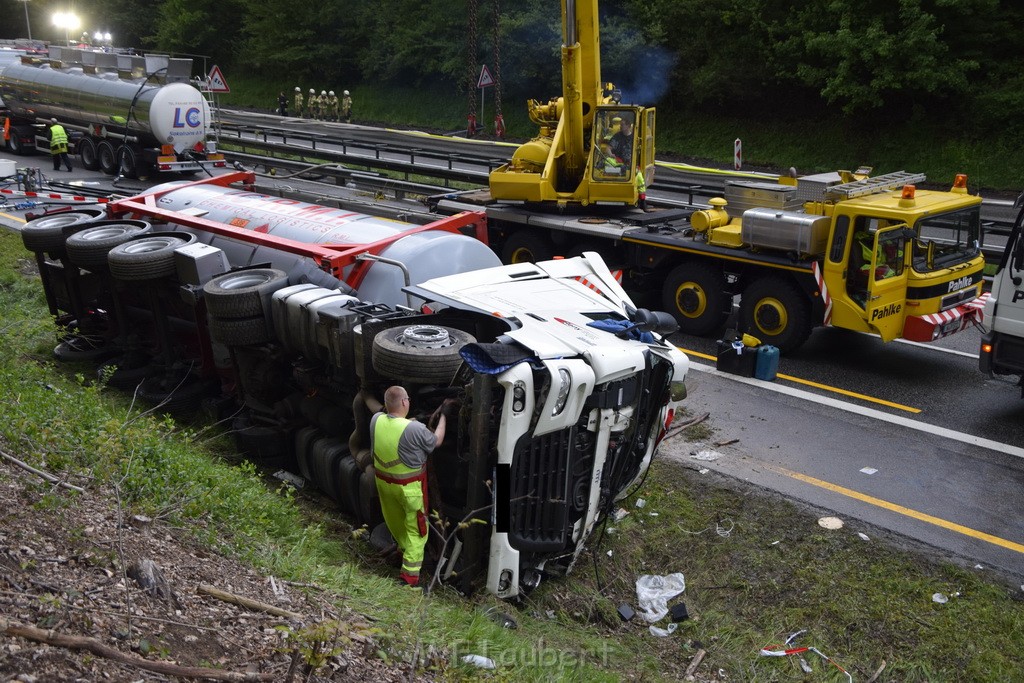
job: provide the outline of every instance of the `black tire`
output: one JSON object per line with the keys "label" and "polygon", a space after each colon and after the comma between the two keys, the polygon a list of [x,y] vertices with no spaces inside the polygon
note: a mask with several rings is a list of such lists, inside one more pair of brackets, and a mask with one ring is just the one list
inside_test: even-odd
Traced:
{"label": "black tire", "polygon": [[384,521],[376,485],[375,469],[371,467],[363,471],[360,477],[359,488],[359,521],[371,528]]}
{"label": "black tire", "polygon": [[[463,361],[458,352],[465,344],[475,342],[475,338],[468,333],[457,329],[431,325],[415,325],[390,328],[379,332],[373,340],[372,355],[372,365],[376,371],[388,377],[419,383],[448,383],[459,369]],[[436,347],[428,348],[432,343],[428,339],[431,334],[437,338]],[[415,342],[409,339],[413,334],[420,335],[420,340]],[[447,342],[443,339],[447,334]]]}
{"label": "black tire", "polygon": [[74,226],[80,226],[84,223],[95,220],[104,213],[99,210],[80,210],[63,212],[37,218],[26,223],[20,231],[23,243],[26,249],[33,252],[62,252],[67,238],[67,228]]}
{"label": "black tire", "polygon": [[126,178],[133,179],[138,177],[138,164],[136,151],[131,147],[127,145],[120,145],[116,151],[117,157],[116,161],[119,174]]}
{"label": "black tire", "polygon": [[692,261],[681,264],[671,271],[664,282],[662,296],[664,309],[672,314],[679,323],[679,331],[698,336],[711,333],[722,325],[731,311],[732,297],[727,293],[725,277],[720,269],[710,264],[697,261]]}
{"label": "black tire", "polygon": [[795,350],[805,342],[812,330],[809,300],[794,283],[775,277],[765,277],[750,284],[741,295],[740,316],[743,331],[756,337],[764,343],[778,347],[781,354]]}
{"label": "black tire", "polygon": [[314,483],[311,476],[310,462],[313,451],[313,446],[317,439],[322,438],[322,433],[315,427],[310,426],[302,429],[297,432],[295,442],[295,454],[298,473],[311,485]]}
{"label": "black tire", "polygon": [[213,394],[213,387],[211,383],[191,378],[182,379],[174,374],[147,377],[138,385],[137,395],[144,400],[158,408],[159,412],[180,415],[194,413],[199,409],[204,399]]}
{"label": "black tire", "polygon": [[195,236],[188,233],[172,234],[154,233],[129,240],[111,249],[108,255],[108,263],[112,276],[118,279],[130,281],[152,280],[166,277],[175,273],[174,250],[195,240]]}
{"label": "black tire", "polygon": [[99,162],[97,144],[91,137],[85,136],[79,140],[77,147],[77,151],[82,165],[86,170],[95,171],[99,169]]}
{"label": "black tire", "polygon": [[100,380],[104,380],[108,386],[127,391],[132,391],[153,372],[154,368],[145,357],[125,355],[106,360],[97,367],[97,375]]}
{"label": "black tire", "polygon": [[77,266],[91,270],[106,269],[108,264],[107,257],[111,249],[135,237],[150,231],[151,227],[148,222],[136,220],[124,220],[122,221],[98,221],[86,228],[69,236],[65,243],[68,259]]}
{"label": "black tire", "polygon": [[115,175],[118,169],[116,152],[114,144],[106,139],[97,144],[97,153],[99,168],[101,172],[107,175]]}
{"label": "black tire", "polygon": [[236,417],[232,422],[232,435],[238,450],[247,460],[270,467],[279,467],[289,461],[289,455],[291,440],[291,435],[285,430],[254,423],[249,415],[243,414]]}
{"label": "black tire", "polygon": [[337,473],[340,460],[348,454],[347,444],[342,440],[335,438],[326,438],[319,441],[315,448],[314,469],[316,473],[318,488],[333,500],[337,501],[340,496],[340,483],[337,477]]}
{"label": "black tire", "polygon": [[339,459],[336,466],[335,476],[338,493],[337,502],[341,511],[358,518],[360,485],[362,470],[351,455],[346,450],[346,455]]}
{"label": "black tire", "polygon": [[553,243],[543,235],[527,230],[520,230],[509,235],[502,249],[501,259],[503,263],[510,264],[527,262],[534,263],[551,259],[555,251]]}
{"label": "black tire", "polygon": [[94,362],[109,358],[117,354],[120,348],[106,343],[106,340],[82,336],[75,336],[66,339],[54,348],[54,355],[58,360],[66,362]]}
{"label": "black tire", "polygon": [[226,319],[239,319],[269,314],[269,302],[272,294],[288,284],[288,277],[285,271],[272,268],[254,268],[235,272],[230,272],[214,277],[203,286],[204,297],[209,315],[213,318]]}
{"label": "black tire", "polygon": [[22,140],[17,131],[12,130],[8,143],[8,147],[11,153],[19,156],[23,156],[29,153],[29,149]]}
{"label": "black tire", "polygon": [[214,318],[208,319],[210,336],[215,341],[227,346],[243,346],[263,344],[273,340],[273,332],[264,315],[252,318],[229,320]]}

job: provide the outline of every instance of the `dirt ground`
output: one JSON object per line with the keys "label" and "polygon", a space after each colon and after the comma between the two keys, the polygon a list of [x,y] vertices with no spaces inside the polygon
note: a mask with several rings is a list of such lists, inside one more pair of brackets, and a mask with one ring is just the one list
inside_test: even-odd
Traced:
{"label": "dirt ground", "polygon": [[[185,676],[187,680],[349,681],[408,681],[408,671],[379,659],[368,618],[338,609],[317,586],[291,584],[257,572],[187,541],[187,534],[156,520],[121,515],[115,491],[99,489],[76,493],[58,488],[0,457],[0,634],[0,681],[36,682],[93,681],[125,682],[182,680],[179,676],[146,669],[146,665],[213,668],[209,675]],[[246,608],[198,591],[202,584],[294,614],[292,618]],[[147,593],[128,569],[155,565],[156,585]],[[47,635],[68,636],[79,649],[36,642]],[[324,653],[324,663],[311,671],[306,661],[314,650]],[[101,654],[104,646],[130,659],[118,662]],[[38,628],[33,639],[16,636],[25,626]]]}

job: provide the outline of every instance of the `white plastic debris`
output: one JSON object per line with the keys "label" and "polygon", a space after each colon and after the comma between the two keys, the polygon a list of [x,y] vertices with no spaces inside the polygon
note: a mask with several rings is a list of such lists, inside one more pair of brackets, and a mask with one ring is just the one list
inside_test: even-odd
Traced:
{"label": "white plastic debris", "polygon": [[870,541],[870,538],[865,534],[859,531],[857,535],[861,540],[866,541]]}
{"label": "white plastic debris", "polygon": [[861,474],[862,473],[870,475],[877,473],[878,469],[870,467],[865,467],[860,470]]}
{"label": "white plastic debris", "polygon": [[685,590],[685,576],[681,573],[674,573],[666,576],[650,575],[642,575],[638,577],[636,584],[639,612],[647,622],[652,623],[659,621],[668,614],[667,602]]}
{"label": "white plastic debris", "polygon": [[614,511],[612,517],[615,522],[619,522],[629,514],[629,512],[620,506],[618,509]]}
{"label": "white plastic debris", "polygon": [[489,658],[474,654],[462,656],[462,661],[483,669],[495,669],[496,667],[494,661]]}
{"label": "white plastic debris", "polygon": [[638,498],[635,503],[635,507],[638,508],[644,508],[646,504],[646,500],[643,498]]}
{"label": "white plastic debris", "polygon": [[831,530],[837,530],[842,528],[844,524],[842,520],[836,517],[821,517],[818,521],[819,526]]}
{"label": "white plastic debris", "polygon": [[665,630],[661,628],[653,625],[649,626],[649,630],[651,634],[657,637],[665,637],[669,636],[677,630],[678,624],[674,622],[670,622]]}
{"label": "white plastic debris", "polygon": [[711,450],[702,450],[695,454],[691,455],[691,458],[696,460],[703,461],[714,461],[720,458],[721,454],[715,451]]}
{"label": "white plastic debris", "polygon": [[947,603],[949,598],[943,593],[936,592],[932,596],[932,601],[939,604],[943,604]]}
{"label": "white plastic debris", "polygon": [[274,477],[282,481],[293,485],[295,488],[300,489],[305,485],[305,479],[285,470],[280,470],[274,473]]}

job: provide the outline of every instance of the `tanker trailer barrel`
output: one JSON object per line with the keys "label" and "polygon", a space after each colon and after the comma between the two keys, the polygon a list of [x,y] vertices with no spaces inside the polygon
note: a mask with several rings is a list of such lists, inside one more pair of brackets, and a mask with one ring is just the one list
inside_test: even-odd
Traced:
{"label": "tanker trailer barrel", "polygon": [[208,103],[197,89],[185,83],[172,83],[164,85],[142,84],[118,78],[116,73],[87,73],[80,67],[57,69],[46,63],[35,65],[16,61],[0,66],[0,96],[13,115],[31,122],[55,118],[64,123],[91,129],[107,130],[118,135],[126,128],[143,143],[157,146],[172,145],[177,153],[186,151],[205,141],[209,129],[210,113]]}

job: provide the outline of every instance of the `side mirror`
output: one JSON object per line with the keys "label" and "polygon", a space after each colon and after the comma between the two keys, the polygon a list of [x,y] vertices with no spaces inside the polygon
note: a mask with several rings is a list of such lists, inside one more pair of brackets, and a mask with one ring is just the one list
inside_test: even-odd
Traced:
{"label": "side mirror", "polygon": [[664,335],[672,334],[678,330],[678,323],[670,313],[659,311],[652,311],[645,309],[638,309],[632,317],[632,322],[636,324],[641,331],[646,332],[652,332]]}

